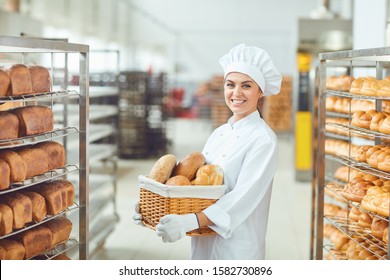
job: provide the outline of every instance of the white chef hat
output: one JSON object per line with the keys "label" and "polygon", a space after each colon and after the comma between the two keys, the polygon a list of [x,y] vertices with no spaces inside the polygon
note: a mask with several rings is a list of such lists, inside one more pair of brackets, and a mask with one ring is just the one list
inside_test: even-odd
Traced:
{"label": "white chef hat", "polygon": [[246,46],[244,43],[232,48],[232,49],[219,60],[219,62],[224,71],[224,79],[230,72],[239,72],[247,75],[253,79],[258,84],[262,91],[264,96],[271,95],[275,95],[279,93],[282,79],[282,77],[275,67],[268,53],[262,49],[252,46]]}

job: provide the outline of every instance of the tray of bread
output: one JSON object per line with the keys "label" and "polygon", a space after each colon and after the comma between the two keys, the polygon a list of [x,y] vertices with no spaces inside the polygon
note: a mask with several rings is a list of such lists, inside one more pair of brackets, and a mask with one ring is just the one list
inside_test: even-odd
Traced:
{"label": "tray of bread", "polygon": [[[178,162],[175,155],[171,154],[164,155],[155,162],[150,172],[147,176],[140,175],[138,178],[139,182],[139,192],[140,212],[142,216],[142,222],[148,227],[154,230],[156,226],[159,222],[160,218],[168,214],[175,214],[182,215],[192,213],[200,212],[214,203],[225,194],[226,187],[223,184],[223,169],[217,165],[207,164],[205,158],[201,152],[195,152],[186,156],[185,158]],[[199,235],[211,235],[216,233],[208,227],[203,227],[186,234],[190,236]]]}

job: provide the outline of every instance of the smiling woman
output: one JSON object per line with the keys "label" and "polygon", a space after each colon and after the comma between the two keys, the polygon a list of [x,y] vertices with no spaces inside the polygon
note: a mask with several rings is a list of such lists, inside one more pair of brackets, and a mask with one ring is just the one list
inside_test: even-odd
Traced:
{"label": "smiling woman", "polygon": [[[272,185],[277,166],[277,137],[261,117],[257,109],[258,100],[265,95],[278,94],[282,78],[265,51],[255,47],[248,47],[242,44],[234,48],[219,60],[224,72],[224,88],[225,102],[233,113],[232,117],[224,124],[217,128],[208,138],[202,152],[206,160],[206,164],[218,165],[224,172],[224,184],[226,188],[226,192],[217,202],[200,212],[181,215],[166,215],[161,218],[156,231],[157,235],[161,237],[163,242],[175,242],[185,236],[185,233],[206,226],[218,233],[210,236],[191,236],[191,259],[209,259],[213,260],[232,259],[238,260],[249,259],[265,259],[265,237],[267,229]],[[139,217],[140,213],[134,213],[133,219]]]}

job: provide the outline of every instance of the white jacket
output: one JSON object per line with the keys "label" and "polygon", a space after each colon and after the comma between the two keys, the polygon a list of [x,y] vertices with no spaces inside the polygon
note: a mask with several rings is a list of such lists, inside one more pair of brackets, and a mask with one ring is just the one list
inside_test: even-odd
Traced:
{"label": "white jacket", "polygon": [[277,137],[260,116],[257,110],[255,112],[231,125],[229,121],[215,130],[208,139],[202,152],[205,156],[208,164],[216,164],[222,167],[224,171],[224,183],[227,188],[226,193],[217,203],[202,211],[215,224],[211,226],[218,234],[210,236],[200,236],[192,237],[191,244],[192,253],[191,259],[229,260],[236,259],[265,259],[265,238],[267,226],[273,177],[277,168]]}

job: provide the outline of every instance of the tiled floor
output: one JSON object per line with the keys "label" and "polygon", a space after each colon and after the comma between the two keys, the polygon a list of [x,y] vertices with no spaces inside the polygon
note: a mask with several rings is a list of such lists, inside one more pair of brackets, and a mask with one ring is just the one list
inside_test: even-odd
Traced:
{"label": "tiled floor", "polygon": [[[273,189],[269,222],[267,236],[267,245],[266,258],[272,260],[302,260],[309,259],[310,247],[311,192],[311,184],[307,182],[295,182],[293,139],[292,135],[279,135],[279,168],[275,177]],[[119,160],[119,180],[117,198],[117,204],[120,220],[114,232],[109,236],[104,245],[92,258],[97,259],[128,260],[188,259],[190,250],[190,238],[186,237],[173,244],[165,244],[150,229],[133,224],[131,217],[132,208],[137,199],[138,194],[137,183],[137,176],[149,172],[156,159],[146,160]],[[179,160],[191,152],[201,150],[206,139],[212,130],[211,123],[207,121],[179,119],[171,122],[168,127],[169,137],[172,141],[172,146],[170,152],[175,154]]]}

